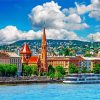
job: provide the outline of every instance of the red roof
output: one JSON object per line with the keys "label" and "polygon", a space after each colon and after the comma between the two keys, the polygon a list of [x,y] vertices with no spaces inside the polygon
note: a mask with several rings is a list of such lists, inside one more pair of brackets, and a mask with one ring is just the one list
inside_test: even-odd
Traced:
{"label": "red roof", "polygon": [[23,63],[27,63],[26,59],[23,57],[21,59],[22,64]]}
{"label": "red roof", "polygon": [[20,52],[20,54],[31,54],[31,51],[27,43],[25,43]]}
{"label": "red roof", "polygon": [[38,61],[38,56],[31,56],[28,62],[29,63],[37,63]]}

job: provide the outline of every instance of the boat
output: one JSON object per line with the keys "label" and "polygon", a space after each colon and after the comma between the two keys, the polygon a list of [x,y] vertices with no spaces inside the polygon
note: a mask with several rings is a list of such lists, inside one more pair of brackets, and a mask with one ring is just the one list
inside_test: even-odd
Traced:
{"label": "boat", "polygon": [[100,83],[100,74],[95,74],[91,73],[87,74],[89,73],[85,74],[70,74],[65,77],[64,76],[63,83],[72,84],[89,84]]}

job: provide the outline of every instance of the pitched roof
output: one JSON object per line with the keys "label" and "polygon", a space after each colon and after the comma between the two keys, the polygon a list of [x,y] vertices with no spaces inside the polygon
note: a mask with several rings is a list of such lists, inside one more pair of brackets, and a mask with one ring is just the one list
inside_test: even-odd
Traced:
{"label": "pitched roof", "polygon": [[38,61],[38,56],[31,56],[28,62],[29,63],[37,63]]}
{"label": "pitched roof", "polygon": [[0,57],[21,57],[19,56],[14,52],[1,51],[0,52]]}
{"label": "pitched roof", "polygon": [[20,54],[31,54],[31,51],[27,43],[25,43],[22,48],[20,52]]}
{"label": "pitched roof", "polygon": [[23,63],[27,63],[26,59],[22,56],[21,61]]}

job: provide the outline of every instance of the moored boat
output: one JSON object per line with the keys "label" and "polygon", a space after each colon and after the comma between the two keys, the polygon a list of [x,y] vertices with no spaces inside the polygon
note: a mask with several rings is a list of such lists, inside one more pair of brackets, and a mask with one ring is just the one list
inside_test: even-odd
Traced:
{"label": "moored boat", "polygon": [[100,74],[92,74],[88,73],[90,74],[71,74],[65,77],[64,76],[63,82],[69,84],[87,84],[100,83]]}

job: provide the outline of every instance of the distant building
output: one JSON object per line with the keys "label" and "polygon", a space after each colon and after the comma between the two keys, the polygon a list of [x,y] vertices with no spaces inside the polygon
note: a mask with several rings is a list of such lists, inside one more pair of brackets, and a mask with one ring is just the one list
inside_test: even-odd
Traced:
{"label": "distant building", "polygon": [[16,53],[12,52],[0,51],[0,64],[15,64],[16,65],[18,70],[18,74],[21,74],[22,70],[22,65],[20,55],[19,57]]}
{"label": "distant building", "polygon": [[68,57],[60,56],[49,56],[48,55],[47,60],[48,65],[52,65],[54,67],[58,66],[58,65],[63,67],[64,68],[66,72],[68,72],[69,64],[69,58]]}
{"label": "distant building", "polygon": [[82,57],[84,60],[81,61],[81,66],[79,67],[86,67],[88,71],[93,69],[94,65],[96,64],[100,64],[100,58],[98,57]]}

